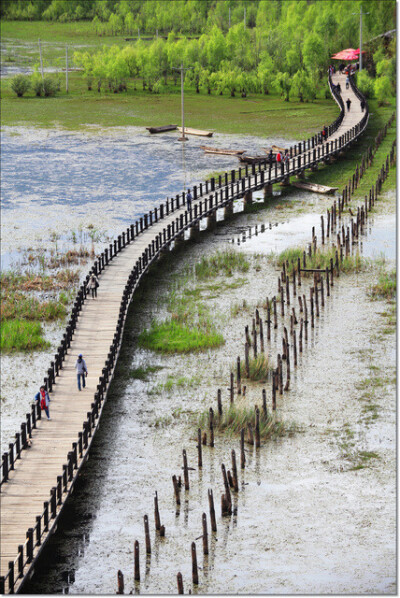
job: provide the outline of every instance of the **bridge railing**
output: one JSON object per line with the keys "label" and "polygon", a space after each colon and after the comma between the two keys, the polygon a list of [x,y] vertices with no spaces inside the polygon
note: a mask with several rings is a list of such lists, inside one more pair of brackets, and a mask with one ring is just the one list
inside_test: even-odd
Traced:
{"label": "bridge railing", "polygon": [[[364,129],[368,121],[368,107],[366,103],[366,113],[359,123],[334,140],[319,144],[317,135],[291,147],[289,153],[291,160],[282,166],[269,164],[267,158],[258,164],[247,165],[238,169],[238,178],[234,169],[230,173],[230,183],[228,173],[193,186],[193,199],[197,200],[190,212],[186,211],[168,223],[153,239],[132,268],[123,292],[116,329],[91,407],[75,442],[67,456],[67,461],[63,466],[61,475],[57,476],[57,483],[51,490],[49,501],[45,502],[42,514],[36,517],[36,526],[28,529],[26,542],[18,548],[18,555],[14,561],[10,561],[7,574],[0,578],[0,593],[4,593],[6,580],[11,593],[14,589],[16,581],[23,576],[25,567],[32,562],[34,550],[40,550],[42,539],[57,518],[66,497],[71,492],[75,473],[82,466],[98,423],[119,353],[129,304],[138,285],[150,266],[162,251],[169,249],[172,243],[200,220],[249,192],[280,181],[291,175],[297,174],[337,154],[354,141]],[[95,261],[83,284],[79,288],[63,338],[44,380],[47,389],[50,393],[62,367],[72,339],[82,307],[88,295],[87,285],[91,272],[100,275],[112,260],[130,243],[157,222],[170,217],[177,210],[185,205],[185,192],[151,210],[135,221],[105,249]],[[41,416],[40,405],[38,400],[31,405],[31,410],[16,437],[15,441],[9,445],[9,451],[3,454],[1,484],[9,480],[9,472],[13,470],[24,449],[28,448],[32,432]],[[340,95],[334,93],[330,80],[331,91],[342,110],[338,118],[331,126],[331,135],[340,125],[343,118],[343,102]]]}

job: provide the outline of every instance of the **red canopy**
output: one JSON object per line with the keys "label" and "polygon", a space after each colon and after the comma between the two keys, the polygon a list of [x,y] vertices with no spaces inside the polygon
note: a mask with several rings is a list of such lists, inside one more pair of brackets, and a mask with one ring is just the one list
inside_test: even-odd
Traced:
{"label": "red canopy", "polygon": [[343,50],[336,54],[331,57],[334,59],[349,61],[357,60],[359,58],[360,50],[358,49],[349,48],[344,50]]}

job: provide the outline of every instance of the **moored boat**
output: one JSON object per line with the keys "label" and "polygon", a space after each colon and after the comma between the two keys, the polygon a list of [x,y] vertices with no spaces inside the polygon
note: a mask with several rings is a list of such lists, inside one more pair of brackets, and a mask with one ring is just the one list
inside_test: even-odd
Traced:
{"label": "moored boat", "polygon": [[330,187],[314,183],[302,181],[294,181],[290,183],[296,187],[302,189],[323,194],[333,193],[339,187]]}
{"label": "moored boat", "polygon": [[[200,136],[211,137],[213,136],[213,132],[211,131],[199,130],[185,127],[185,134]],[[182,132],[182,127],[177,127],[180,132]]]}
{"label": "moored boat", "polygon": [[158,133],[175,130],[178,128],[177,125],[164,125],[166,126],[152,127],[146,127],[147,130],[152,134]]}

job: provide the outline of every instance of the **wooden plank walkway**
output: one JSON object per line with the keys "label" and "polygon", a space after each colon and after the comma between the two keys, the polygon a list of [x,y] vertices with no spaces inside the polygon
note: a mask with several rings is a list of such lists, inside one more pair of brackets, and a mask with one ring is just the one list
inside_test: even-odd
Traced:
{"label": "wooden plank walkway", "polygon": [[[62,475],[67,455],[82,429],[82,425],[91,409],[98,383],[112,344],[118,321],[121,302],[127,280],[134,266],[150,243],[182,214],[185,214],[185,208],[179,208],[148,228],[122,250],[101,273],[97,299],[87,298],[83,304],[67,355],[51,392],[50,414],[52,419],[43,418],[37,422],[37,427],[32,432],[31,447],[23,451],[20,459],[16,462],[14,470],[9,472],[9,481],[4,483],[1,488],[0,554],[0,573],[3,577],[9,573],[11,562],[17,558],[19,546],[24,545],[24,556],[27,550],[27,530],[34,527],[38,516],[42,515],[44,502],[50,500],[50,490],[56,486],[57,477]],[[350,113],[346,111],[341,125],[328,141],[337,139],[357,124],[363,116],[359,101],[351,88],[345,91],[345,77],[337,74],[333,76],[334,83],[340,82],[344,101],[349,97],[352,102]],[[79,352],[84,355],[88,369],[85,389],[78,391],[75,366]],[[63,486],[66,493],[56,506],[57,516],[73,486],[73,479]],[[23,578],[17,579],[18,571],[14,568],[15,592],[19,588]],[[33,562],[41,549],[41,545],[32,548]],[[27,574],[32,564],[22,566],[23,576]],[[253,174],[250,178],[250,186],[257,181]],[[296,168],[295,157],[291,162],[291,167]],[[78,467],[83,463],[84,456],[78,460]],[[53,518],[49,524],[49,529],[56,522]],[[9,589],[6,582],[5,591]]]}

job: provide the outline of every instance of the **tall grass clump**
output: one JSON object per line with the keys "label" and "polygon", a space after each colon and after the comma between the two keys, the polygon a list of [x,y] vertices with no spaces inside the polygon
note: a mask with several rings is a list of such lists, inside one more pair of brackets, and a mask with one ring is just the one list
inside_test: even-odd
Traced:
{"label": "tall grass clump", "polygon": [[21,351],[28,351],[38,349],[43,349],[49,346],[49,344],[43,337],[43,331],[40,322],[21,320],[14,320],[10,321],[6,320],[2,321],[0,339],[1,337],[1,351],[7,353]]}
{"label": "tall grass clump", "polygon": [[249,262],[244,254],[232,249],[228,249],[223,251],[217,251],[212,257],[203,257],[195,266],[195,272],[196,276],[199,280],[203,280],[223,274],[231,277],[234,271],[247,272],[250,266]]}
{"label": "tall grass clump", "polygon": [[[336,256],[336,249],[333,245],[329,247],[319,248],[316,253],[306,257],[306,269],[320,269],[324,270],[330,267],[331,258],[335,264]],[[297,270],[298,258],[301,260],[301,267],[303,267],[303,255],[304,249],[300,248],[286,250],[279,254],[275,260],[277,266],[282,267],[284,263],[288,262],[286,269],[287,273],[292,274],[293,270]],[[338,261],[340,270],[346,273],[359,272],[365,269],[368,263],[366,259],[362,258],[357,251],[355,254],[344,257],[342,262]],[[302,276],[313,276],[313,272],[302,272]]]}
{"label": "tall grass clump", "polygon": [[255,381],[259,381],[266,380],[273,368],[272,367],[268,354],[260,353],[254,358],[249,358],[249,374],[248,379]]}
{"label": "tall grass clump", "polygon": [[22,320],[20,319],[30,320],[53,321],[57,319],[63,319],[66,315],[67,311],[64,302],[54,300],[46,301],[40,301],[36,298],[27,296],[19,292],[13,292],[7,294],[3,299],[1,307],[1,316],[2,320]]}
{"label": "tall grass clump", "polygon": [[370,296],[373,298],[384,298],[389,300],[393,299],[396,295],[396,271],[394,270],[390,272],[384,271],[380,273],[379,279],[377,283],[371,287]]}
{"label": "tall grass clump", "polygon": [[171,319],[163,322],[157,322],[153,321],[149,330],[146,330],[141,333],[138,340],[140,346],[153,350],[165,353],[184,353],[192,351],[201,351],[210,348],[214,348],[224,344],[224,337],[212,327],[196,326],[191,326]]}
{"label": "tall grass clump", "polygon": [[[242,403],[232,403],[229,408],[224,410],[221,417],[214,417],[214,429],[229,435],[239,435],[242,429],[247,430],[249,425],[254,429],[256,422],[255,410]],[[260,409],[260,439],[265,440],[274,440],[280,437],[287,436],[292,436],[296,430],[296,426],[293,424],[288,425],[280,421],[276,421],[274,416],[266,414]],[[205,411],[200,415],[198,425],[203,429],[208,428],[209,418],[209,411]]]}

